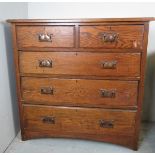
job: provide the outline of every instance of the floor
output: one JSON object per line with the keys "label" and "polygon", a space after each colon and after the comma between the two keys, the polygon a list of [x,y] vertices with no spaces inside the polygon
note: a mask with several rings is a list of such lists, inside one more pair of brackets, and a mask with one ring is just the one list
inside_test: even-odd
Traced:
{"label": "floor", "polygon": [[[107,143],[91,141],[84,140],[70,139],[46,138],[48,139],[38,139],[25,141],[21,141],[20,136],[20,132],[7,149],[6,152],[9,153],[40,153],[47,153],[45,152],[54,153],[87,153],[97,153],[108,152],[112,153],[114,152],[118,153],[125,152],[125,153],[130,152],[128,153],[134,152],[133,150],[120,146]],[[148,153],[155,152],[155,123],[144,123],[142,126],[141,134],[140,139],[139,150],[135,152],[141,152],[141,153],[146,152]]]}

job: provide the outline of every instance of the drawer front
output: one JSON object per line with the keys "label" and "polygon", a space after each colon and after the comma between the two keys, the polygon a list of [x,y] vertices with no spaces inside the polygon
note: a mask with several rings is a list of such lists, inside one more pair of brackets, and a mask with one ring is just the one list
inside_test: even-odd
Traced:
{"label": "drawer front", "polygon": [[24,129],[34,131],[50,131],[53,133],[68,133],[77,133],[94,134],[121,135],[126,135],[130,136],[133,135],[135,128],[135,117],[136,113],[131,111],[123,111],[107,110],[92,108],[94,109],[86,108],[77,108],[55,107],[49,107],[29,106],[25,106],[23,107],[24,115]]}
{"label": "drawer front", "polygon": [[140,53],[98,53],[76,52],[21,52],[20,55],[20,72],[23,73],[34,73],[43,74],[64,75],[68,75],[89,76],[102,76],[117,77],[121,76],[125,77],[129,76],[130,77],[135,77],[140,76]]}
{"label": "drawer front", "polygon": [[65,47],[74,47],[74,27],[72,26],[17,26],[17,37],[18,47],[21,48],[33,48],[38,47],[43,48],[56,47],[54,48]]}
{"label": "drawer front", "polygon": [[123,25],[121,26],[80,26],[80,47],[83,48],[94,48],[121,49],[142,49],[143,47],[143,40],[144,26],[140,25]]}
{"label": "drawer front", "polygon": [[110,106],[116,107],[121,106],[135,106],[137,103],[137,90],[138,82],[136,81],[128,81],[106,80],[93,80],[71,79],[63,79],[41,78],[37,78],[25,77],[23,78],[22,79],[22,86],[23,94],[22,94],[24,101],[29,102],[36,104],[58,105],[62,105],[83,106],[95,107]]}

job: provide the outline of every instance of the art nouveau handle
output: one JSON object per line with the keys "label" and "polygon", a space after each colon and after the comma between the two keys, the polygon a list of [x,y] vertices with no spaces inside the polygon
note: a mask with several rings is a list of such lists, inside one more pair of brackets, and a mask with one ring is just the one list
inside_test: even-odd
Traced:
{"label": "art nouveau handle", "polygon": [[114,121],[112,120],[99,120],[99,123],[100,127],[105,128],[113,128],[114,126]]}
{"label": "art nouveau handle", "polygon": [[117,42],[119,38],[119,37],[118,33],[110,32],[103,32],[102,34],[102,38],[103,42],[111,42],[112,43],[113,42]]}
{"label": "art nouveau handle", "polygon": [[117,65],[117,61],[102,61],[101,64],[102,68],[105,69],[115,69]]}
{"label": "art nouveau handle", "polygon": [[53,88],[49,87],[43,87],[40,89],[40,93],[43,94],[48,94],[53,95]]}
{"label": "art nouveau handle", "polygon": [[39,67],[52,67],[52,60],[39,60]]}
{"label": "art nouveau handle", "polygon": [[116,95],[116,90],[110,90],[104,89],[100,89],[100,93],[101,97],[110,98],[114,98]]}
{"label": "art nouveau handle", "polygon": [[52,35],[54,34],[39,34],[38,40],[42,42],[52,42]]}
{"label": "art nouveau handle", "polygon": [[51,124],[55,124],[55,117],[51,116],[45,116],[44,118],[43,116],[42,122],[44,123]]}

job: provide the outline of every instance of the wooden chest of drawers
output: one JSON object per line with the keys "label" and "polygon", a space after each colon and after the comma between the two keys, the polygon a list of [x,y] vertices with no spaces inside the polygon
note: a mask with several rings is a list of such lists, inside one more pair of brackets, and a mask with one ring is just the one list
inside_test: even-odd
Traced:
{"label": "wooden chest of drawers", "polygon": [[152,18],[124,18],[120,19],[101,19],[57,20],[7,20],[12,23],[12,28],[14,47],[14,54],[16,70],[17,87],[20,117],[22,140],[41,137],[62,137],[79,138],[109,142],[126,146],[136,150],[138,145],[138,139],[142,106],[144,81],[144,71],[147,48],[148,28],[148,23]]}

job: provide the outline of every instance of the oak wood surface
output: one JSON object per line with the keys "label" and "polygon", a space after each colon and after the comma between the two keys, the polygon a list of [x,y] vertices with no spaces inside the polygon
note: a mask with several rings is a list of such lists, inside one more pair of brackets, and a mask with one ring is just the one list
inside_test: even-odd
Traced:
{"label": "oak wood surface", "polygon": [[[80,138],[108,142],[125,146],[137,150],[138,148],[138,141],[140,126],[144,85],[144,73],[147,49],[149,21],[155,20],[155,18],[109,18],[105,19],[48,19],[8,20],[12,25],[14,55],[14,59],[16,68],[16,80],[20,118],[22,140],[27,140],[32,138],[53,137]],[[115,98],[100,98],[96,92],[101,86],[108,88],[117,87]],[[51,86],[55,85],[61,91],[53,91],[54,95],[58,95],[57,100],[54,96],[42,97],[37,90],[46,85]],[[42,33],[46,35],[47,32],[54,33],[53,42],[38,42],[38,34]],[[38,67],[38,59],[52,59],[52,68],[45,68]],[[101,63],[103,59],[110,62],[117,60],[116,66],[112,69],[105,69]],[[102,119],[102,125],[105,125],[103,119],[110,123],[110,128],[103,128],[97,123],[99,119]],[[100,42],[105,40],[101,34],[106,31],[109,36],[105,39],[111,40],[111,42]],[[118,32],[117,46],[113,40],[113,34]],[[52,102],[54,101],[69,100],[72,102]],[[57,118],[51,118],[54,114]],[[111,125],[110,119],[112,120],[112,128]],[[81,101],[87,101],[86,104]],[[98,33],[100,37],[99,40]]]}
{"label": "oak wood surface", "polygon": [[[59,75],[59,74],[64,75],[78,75],[78,76],[82,75],[97,76],[101,76],[106,77],[104,76],[115,77],[120,77],[118,76],[126,77],[128,76],[135,77],[140,75],[140,53],[125,53],[127,54],[121,53],[92,53],[86,52],[88,53],[68,52],[49,52],[51,53],[43,52],[44,53],[38,52],[21,52],[20,55],[20,69],[21,73],[33,73]],[[116,68],[114,69],[105,69],[101,66],[103,61],[107,61],[109,62],[113,61],[117,61]],[[39,60],[51,60],[52,62],[52,67],[39,67]]]}
{"label": "oak wood surface", "polygon": [[[127,48],[132,49],[137,48],[142,49],[143,43],[142,45],[143,37],[144,25],[128,25],[114,26],[108,25],[110,26],[80,26],[79,30],[80,36],[80,42],[79,40],[80,47],[87,48],[110,48],[114,49],[116,48],[125,49]],[[103,33],[105,33],[105,32],[113,34],[114,33],[116,33],[118,35],[118,39],[116,41],[112,42],[104,42],[103,39]]]}
{"label": "oak wood surface", "polygon": [[13,22],[11,29],[12,35],[13,45],[14,59],[13,57],[14,61],[15,70],[14,70],[16,78],[16,83],[15,81],[16,85],[17,99],[18,105],[19,115],[20,119],[19,117],[20,122],[21,134],[22,135],[24,135],[23,122],[23,111],[22,106],[23,108],[21,101],[22,100],[21,96],[20,79],[20,75],[19,58],[18,60],[19,56],[19,53],[17,47],[16,32],[16,26]]}
{"label": "oak wood surface", "polygon": [[131,81],[129,80],[135,81],[137,80],[138,81],[140,80],[140,76],[133,77],[127,76],[128,77],[124,77],[118,76],[120,77],[113,77],[115,76],[111,77],[96,76],[90,75],[91,76],[76,75],[62,75],[54,74],[56,75],[50,74],[40,74],[36,73],[38,74],[34,73],[36,74],[30,73],[20,73],[21,78],[22,77],[26,77],[24,76],[29,77],[41,77],[56,78],[71,79],[83,79],[98,80],[120,80],[129,81],[127,80]]}
{"label": "oak wood surface", "polygon": [[[134,134],[135,122],[135,112],[131,111],[130,111],[109,110],[82,108],[77,108],[55,107],[45,107],[25,106],[23,107],[24,113],[24,129],[30,130],[33,131],[47,131],[56,132],[58,133],[64,131],[62,132],[67,132],[89,134],[99,134],[116,135],[126,135],[131,136]],[[100,120],[114,121],[113,122],[113,127],[111,128],[101,127],[100,124]],[[54,117],[55,121],[55,124],[43,122],[44,117]]]}
{"label": "oak wood surface", "polygon": [[[39,48],[48,47],[74,47],[74,26],[17,26],[16,30],[17,32],[17,36],[18,46],[19,48],[34,47],[41,47]],[[47,34],[51,35],[52,39],[52,41],[46,42],[45,41],[43,42],[39,41],[39,35],[41,35],[42,34]]]}
{"label": "oak wood surface", "polygon": [[[101,107],[105,105],[110,106],[136,106],[137,104],[137,94],[138,82],[136,81],[126,81],[104,80],[90,80],[74,79],[70,80],[66,79],[41,78],[35,78],[26,77],[22,78],[22,88],[23,92],[22,96],[25,102],[33,102],[37,104],[54,105],[62,105],[66,106],[68,105],[77,106],[94,107],[96,106]],[[115,95],[114,97],[103,97],[101,93],[103,89],[109,92],[114,91]],[[50,88],[54,89],[52,94],[41,94],[41,89],[42,87]]]}
{"label": "oak wood surface", "polygon": [[90,134],[84,133],[77,134],[79,133],[65,132],[64,131],[57,133],[58,132],[42,131],[36,131],[26,130],[25,128],[22,139],[23,141],[36,138],[50,138],[48,137],[55,138],[77,138],[87,140],[99,141],[103,142],[116,144],[130,148],[135,150],[135,145],[133,139],[134,139],[134,135],[132,136],[127,136],[129,135],[124,136],[118,135],[113,136],[105,134]]}
{"label": "oak wood surface", "polygon": [[134,145],[134,149],[137,150],[139,145],[139,140],[140,132],[139,132],[141,128],[141,120],[142,108],[144,96],[144,87],[145,75],[147,54],[148,37],[149,29],[149,23],[147,22],[145,22],[144,28],[145,26],[144,41],[143,39],[144,47],[144,51],[142,55],[141,56],[141,63],[140,67],[141,66],[140,70],[141,74],[139,83],[138,94],[138,103],[137,101],[138,107],[136,117],[136,126],[135,130]]}
{"label": "oak wood surface", "polygon": [[140,22],[151,21],[155,20],[155,18],[153,17],[136,17],[134,18],[85,18],[73,19],[75,18],[71,19],[8,19],[7,22],[12,22],[19,23],[17,22],[26,23],[24,22],[30,23],[28,22],[37,23],[45,23],[43,22],[51,23],[49,22],[55,23],[68,22],[66,23],[73,22],[79,22],[77,23],[84,22],[88,22],[92,23],[97,22],[126,22],[124,21],[129,22],[133,22],[138,21]]}

